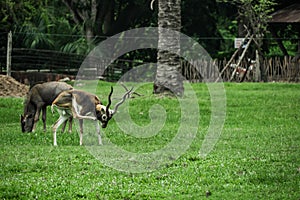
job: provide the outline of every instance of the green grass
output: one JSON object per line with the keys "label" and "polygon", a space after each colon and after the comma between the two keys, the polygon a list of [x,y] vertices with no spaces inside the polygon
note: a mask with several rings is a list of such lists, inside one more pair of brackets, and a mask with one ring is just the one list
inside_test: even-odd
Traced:
{"label": "green grass", "polygon": [[[58,117],[56,112],[53,117],[49,109],[48,116],[48,131],[43,133],[41,120],[36,133],[21,133],[19,122],[19,116],[22,112],[22,98],[0,98],[0,135],[1,139],[0,152],[1,156],[0,167],[0,199],[76,199],[80,198],[95,199],[204,199],[208,190],[211,194],[208,199],[300,199],[300,191],[300,85],[296,84],[274,83],[263,84],[255,83],[225,83],[227,99],[226,119],[223,131],[213,151],[204,158],[197,156],[209,125],[210,115],[210,97],[205,84],[196,84],[192,85],[198,96],[201,116],[198,132],[189,149],[179,158],[159,169],[152,172],[142,173],[133,173],[121,172],[107,166],[96,158],[83,146],[79,146],[79,138],[75,131],[71,134],[66,133],[58,134],[58,147],[52,147],[52,135],[50,127]],[[170,142],[175,135],[179,126],[180,112],[177,108],[178,104],[177,99],[156,97],[151,94],[152,84],[141,87],[138,92],[146,95],[130,99],[130,114],[134,122],[139,125],[146,125],[150,123],[148,114],[150,106],[158,103],[164,106],[167,111],[166,121],[165,125],[157,135],[149,138],[137,138],[123,133],[114,120],[110,121],[106,130],[102,133],[104,144],[103,148],[108,147],[108,140],[128,151],[140,153],[149,152],[160,149]],[[105,102],[110,89],[110,83],[100,82],[98,92],[100,98]]]}

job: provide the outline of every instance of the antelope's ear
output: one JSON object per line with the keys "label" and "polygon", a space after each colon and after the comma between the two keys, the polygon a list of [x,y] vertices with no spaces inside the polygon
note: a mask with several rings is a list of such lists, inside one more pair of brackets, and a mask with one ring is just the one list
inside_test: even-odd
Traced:
{"label": "antelope's ear", "polygon": [[101,101],[100,100],[96,95],[94,100],[96,105],[101,105]]}
{"label": "antelope's ear", "polygon": [[21,123],[22,122],[24,118],[24,117],[21,113],[20,118]]}

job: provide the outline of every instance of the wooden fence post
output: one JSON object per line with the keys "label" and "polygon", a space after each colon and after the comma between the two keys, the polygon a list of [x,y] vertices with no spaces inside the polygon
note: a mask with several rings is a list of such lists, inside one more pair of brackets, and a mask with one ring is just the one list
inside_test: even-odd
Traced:
{"label": "wooden fence post", "polygon": [[11,76],[11,60],[12,44],[12,34],[11,30],[8,34],[7,50],[7,76]]}
{"label": "wooden fence post", "polygon": [[256,82],[260,82],[261,81],[261,77],[260,64],[259,54],[258,50],[254,51],[256,52],[255,63],[255,80]]}

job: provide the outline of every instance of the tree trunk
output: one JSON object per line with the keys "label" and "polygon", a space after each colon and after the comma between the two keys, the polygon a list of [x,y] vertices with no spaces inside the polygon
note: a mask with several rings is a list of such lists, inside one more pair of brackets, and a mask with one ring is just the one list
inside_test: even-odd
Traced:
{"label": "tree trunk", "polygon": [[260,67],[261,69],[260,64],[261,64],[260,61],[260,56],[258,50],[256,50],[256,54],[255,58],[256,56],[256,60],[255,63],[256,61],[255,74],[255,80],[256,82],[260,82],[261,80],[261,74]]}
{"label": "tree trunk", "polygon": [[263,62],[263,58],[262,47],[263,42],[262,39],[258,38],[257,41],[257,48],[259,57],[259,61],[260,65],[259,64],[260,69],[261,81],[266,82],[268,81],[268,78],[266,73],[265,66]]}
{"label": "tree trunk", "polygon": [[[174,94],[178,96],[182,96],[184,92],[183,84],[183,80],[180,71],[180,59],[178,55],[180,52],[180,33],[179,35],[181,24],[181,0],[159,0],[158,3],[158,36],[159,34],[158,43],[158,49],[157,60],[158,64],[157,68],[156,77],[154,83],[154,94]],[[173,31],[168,31],[168,29],[175,30]],[[174,31],[179,31],[175,33]]]}

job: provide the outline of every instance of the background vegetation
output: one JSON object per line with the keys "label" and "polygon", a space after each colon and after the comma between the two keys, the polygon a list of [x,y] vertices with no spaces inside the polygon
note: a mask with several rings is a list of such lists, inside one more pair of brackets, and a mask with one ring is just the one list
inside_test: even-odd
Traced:
{"label": "background vegetation", "polygon": [[[57,50],[70,53],[85,54],[95,45],[108,37],[123,31],[138,27],[157,26],[157,7],[150,11],[150,0],[138,0],[130,1],[116,0],[88,1],[66,0],[62,1],[58,0],[46,1],[20,0],[14,1],[10,0],[0,1],[0,39],[0,48],[6,48],[7,32],[13,31],[15,48],[27,48]],[[241,8],[249,8],[245,6],[250,4],[257,16],[261,21],[267,21],[267,15],[273,11],[284,7],[298,1],[272,0],[265,1],[253,0],[238,0],[234,1],[220,0],[182,0],[182,32],[195,39],[215,58],[222,58],[230,56],[233,52],[233,41],[235,37],[239,37],[239,25],[244,12]],[[289,25],[288,29],[282,31],[281,36],[290,54],[293,55],[296,51],[297,40],[291,40],[298,38],[297,34],[293,26]],[[263,37],[266,40],[264,48],[265,54],[269,56],[278,55],[283,55],[270,34],[266,30]],[[91,5],[91,2],[98,2],[97,6]],[[261,5],[268,5],[262,9]],[[144,52],[139,52],[142,56]]]}
{"label": "background vegetation", "polygon": [[[210,115],[210,97],[205,84],[196,84],[192,85],[198,96],[201,115],[197,136],[186,153],[171,164],[151,173],[136,174],[121,172],[105,166],[100,161],[95,159],[84,147],[79,146],[79,138],[75,131],[71,134],[58,134],[58,147],[53,147],[50,127],[57,118],[57,114],[48,114],[48,131],[44,133],[39,121],[37,133],[21,133],[19,122],[19,115],[22,111],[23,98],[0,98],[0,135],[1,139],[0,152],[1,156],[0,167],[0,199],[47,199],[73,199],[77,198],[102,199],[200,199],[207,197],[211,199],[299,199],[300,183],[300,133],[299,113],[300,105],[299,84],[272,83],[265,84],[253,83],[226,83],[225,87],[227,95],[227,112],[225,125],[219,141],[212,152],[205,158],[199,158],[198,153],[209,125]],[[137,124],[144,125],[148,123],[148,106],[154,103],[160,104],[168,110],[167,124],[172,124],[176,126],[166,126],[163,132],[147,140],[134,138],[122,133],[112,119],[107,129],[101,131],[104,141],[108,139],[130,151],[139,152],[150,151],[164,145],[173,138],[180,115],[176,107],[177,100],[170,98],[162,98],[152,95],[152,83],[138,90],[145,97],[140,97],[130,100],[130,106],[134,106],[132,117]],[[100,82],[99,86],[98,95],[101,99],[106,99],[106,94],[109,93],[111,83]]]}

